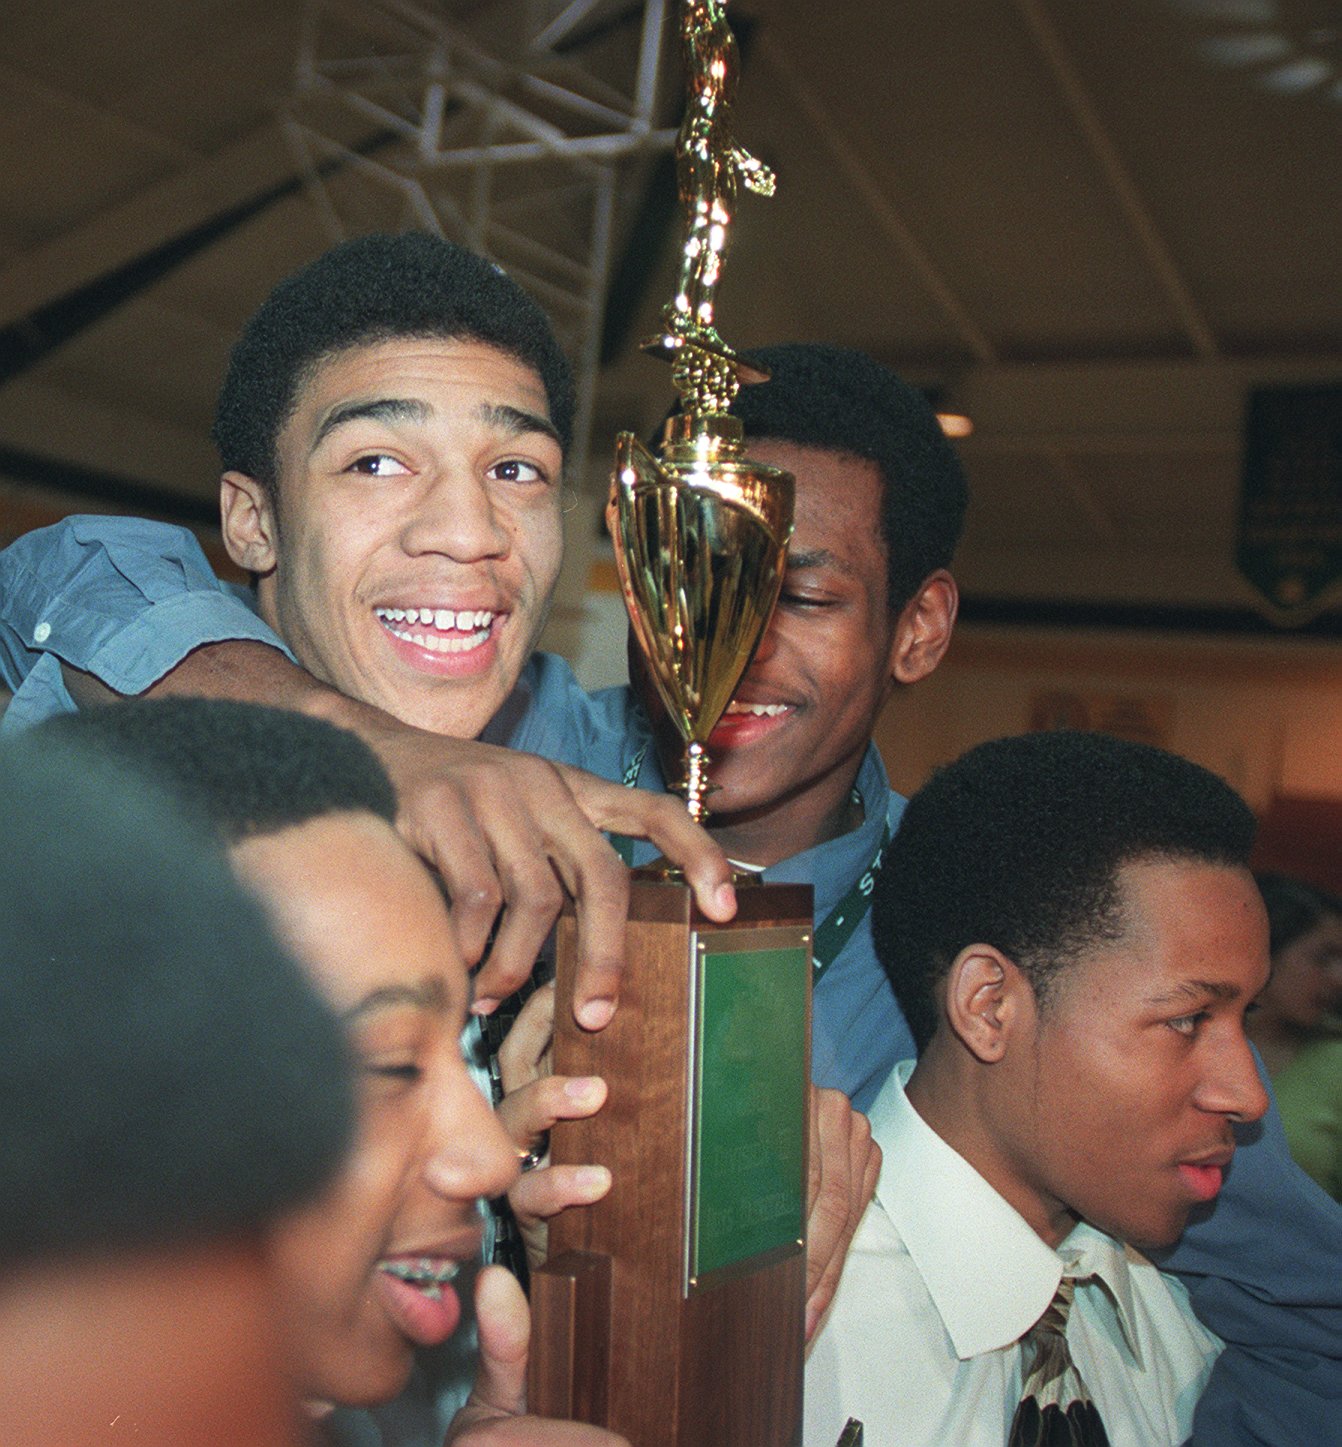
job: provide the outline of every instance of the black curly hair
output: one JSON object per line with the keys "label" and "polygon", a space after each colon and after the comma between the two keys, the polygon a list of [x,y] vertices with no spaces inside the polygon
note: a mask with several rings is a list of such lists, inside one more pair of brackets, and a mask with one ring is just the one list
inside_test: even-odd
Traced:
{"label": "black curly hair", "polygon": [[234,881],[219,846],[144,775],[127,770],[96,747],[44,728],[0,747],[0,1156],[0,1273],[18,1261],[173,1243],[260,1228],[323,1185],[340,1162],[354,1119],[345,1032],[271,934],[256,901]]}
{"label": "black curly hair", "polygon": [[936,987],[962,949],[973,943],[991,944],[1013,960],[1028,977],[1040,1005],[1046,1004],[1054,976],[1091,946],[1120,936],[1124,923],[1117,871],[1126,863],[1149,858],[1185,859],[1246,869],[1255,830],[1254,816],[1242,799],[1221,778],[1181,757],[1148,746],[1093,733],[1058,731],[1005,738],[981,745],[936,773],[910,801],[876,882],[872,915],[876,949],[921,1052],[937,1029]]}
{"label": "black curly hair", "polygon": [[744,354],[746,360],[770,369],[769,381],[742,386],[730,410],[742,420],[748,438],[781,441],[849,455],[876,463],[882,483],[880,531],[887,558],[889,611],[897,614],[931,572],[950,565],[962,531],[969,492],[963,469],[924,395],[867,354],[854,349],[814,343],[790,343],[763,347]]}
{"label": "black curly hair", "polygon": [[183,697],[158,700],[134,700],[53,719],[40,727],[39,737],[71,740],[166,787],[176,802],[193,814],[227,846],[338,812],[365,811],[394,824],[397,806],[395,790],[379,761],[359,737],[322,720],[285,710],[228,700]]}
{"label": "black curly hair", "polygon": [[325,360],[346,349],[402,338],[444,338],[480,341],[506,352],[534,370],[544,384],[552,420],[566,452],[571,441],[575,406],[572,372],[543,311],[520,286],[492,262],[445,239],[423,233],[370,234],[341,243],[278,285],[247,324],[233,351],[217,404],[212,434],[223,468],[253,477],[274,492],[278,481],[277,440],[305,383]]}

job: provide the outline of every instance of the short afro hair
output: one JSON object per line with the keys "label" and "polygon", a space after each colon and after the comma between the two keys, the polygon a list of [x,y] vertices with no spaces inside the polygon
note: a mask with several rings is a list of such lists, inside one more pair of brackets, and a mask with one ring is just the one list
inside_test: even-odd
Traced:
{"label": "short afro hair", "polygon": [[259,1228],[322,1185],[341,1158],[352,1122],[351,1073],[344,1032],[267,929],[260,906],[234,881],[218,847],[152,786],[71,740],[37,732],[0,748],[0,1270],[40,1258],[168,1245]]}
{"label": "short afro hair", "polygon": [[575,400],[572,371],[540,306],[494,263],[447,240],[423,233],[370,234],[341,243],[278,285],[247,324],[233,351],[218,401],[212,434],[224,470],[242,472],[274,491],[278,481],[277,439],[297,403],[300,390],[324,362],[346,349],[404,338],[440,338],[476,341],[496,347],[535,371],[545,387],[552,421],[567,452],[572,436]]}
{"label": "short afro hair", "polygon": [[878,953],[921,1052],[938,1027],[937,987],[962,949],[977,942],[997,947],[1026,974],[1041,1006],[1046,1005],[1054,976],[1089,948],[1120,936],[1124,925],[1118,875],[1123,864],[1150,859],[1187,860],[1246,869],[1255,830],[1254,816],[1242,799],[1218,776],[1174,754],[1100,734],[1062,731],[1006,738],[981,745],[940,771],[910,800],[875,884],[872,928]]}
{"label": "short afro hair", "polygon": [[962,466],[924,394],[861,351],[822,344],[794,343],[763,347],[744,354],[744,360],[770,369],[770,380],[742,386],[730,410],[742,420],[748,438],[775,440],[849,455],[876,463],[882,485],[880,533],[886,551],[889,609],[898,614],[930,573],[950,565],[962,531],[969,492]]}
{"label": "short afro hair", "polygon": [[69,739],[157,782],[225,844],[272,833],[333,813],[365,811],[392,824],[396,817],[396,793],[379,761],[357,736],[317,718],[255,704],[200,698],[134,699],[53,720],[40,726],[41,736]]}

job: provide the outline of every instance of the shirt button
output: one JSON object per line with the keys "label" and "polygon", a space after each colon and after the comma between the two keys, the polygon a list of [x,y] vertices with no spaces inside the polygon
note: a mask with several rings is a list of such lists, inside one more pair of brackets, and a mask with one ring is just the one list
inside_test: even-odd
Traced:
{"label": "shirt button", "polygon": [[44,621],[40,623],[34,628],[33,639],[36,644],[41,644],[47,641],[52,631],[49,623]]}

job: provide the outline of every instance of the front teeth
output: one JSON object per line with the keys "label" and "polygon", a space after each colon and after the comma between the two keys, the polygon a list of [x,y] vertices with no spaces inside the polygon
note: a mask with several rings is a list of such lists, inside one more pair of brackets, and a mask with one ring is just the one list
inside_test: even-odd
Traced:
{"label": "front teeth", "polygon": [[456,630],[465,631],[488,627],[495,616],[493,612],[485,610],[476,611],[422,608],[416,609],[393,609],[379,608],[374,611],[385,622],[401,622],[435,627],[440,630]]}
{"label": "front teeth", "polygon": [[749,704],[732,702],[725,711],[730,714],[748,714],[759,717],[773,717],[778,716],[788,711],[789,706],[782,704]]}
{"label": "front teeth", "polygon": [[425,1257],[416,1262],[394,1261],[384,1261],[379,1263],[380,1270],[417,1287],[430,1299],[437,1300],[442,1298],[442,1286],[452,1281],[459,1272],[459,1263],[448,1261],[438,1261]]}
{"label": "front teeth", "polygon": [[[477,611],[421,608],[403,609],[376,608],[375,614],[395,636],[431,651],[447,653],[464,652],[479,646],[487,639],[495,614],[486,610]],[[431,627],[440,631],[432,633],[410,632],[412,627]],[[456,638],[442,635],[451,632],[457,633]],[[395,624],[406,625],[399,629]]]}

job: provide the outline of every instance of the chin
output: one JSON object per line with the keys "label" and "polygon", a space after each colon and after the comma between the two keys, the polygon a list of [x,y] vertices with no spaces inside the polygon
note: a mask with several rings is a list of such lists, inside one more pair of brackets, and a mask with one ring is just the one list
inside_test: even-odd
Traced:
{"label": "chin", "polygon": [[402,1341],[394,1350],[374,1349],[356,1353],[347,1351],[329,1356],[305,1375],[304,1397],[332,1402],[339,1407],[362,1408],[374,1407],[393,1400],[405,1389],[411,1374],[413,1359],[409,1345]]}
{"label": "chin", "polygon": [[1186,1228],[1188,1217],[1186,1213],[1181,1212],[1160,1220],[1144,1219],[1126,1226],[1103,1227],[1109,1234],[1143,1252],[1159,1251],[1170,1248],[1177,1243]]}

